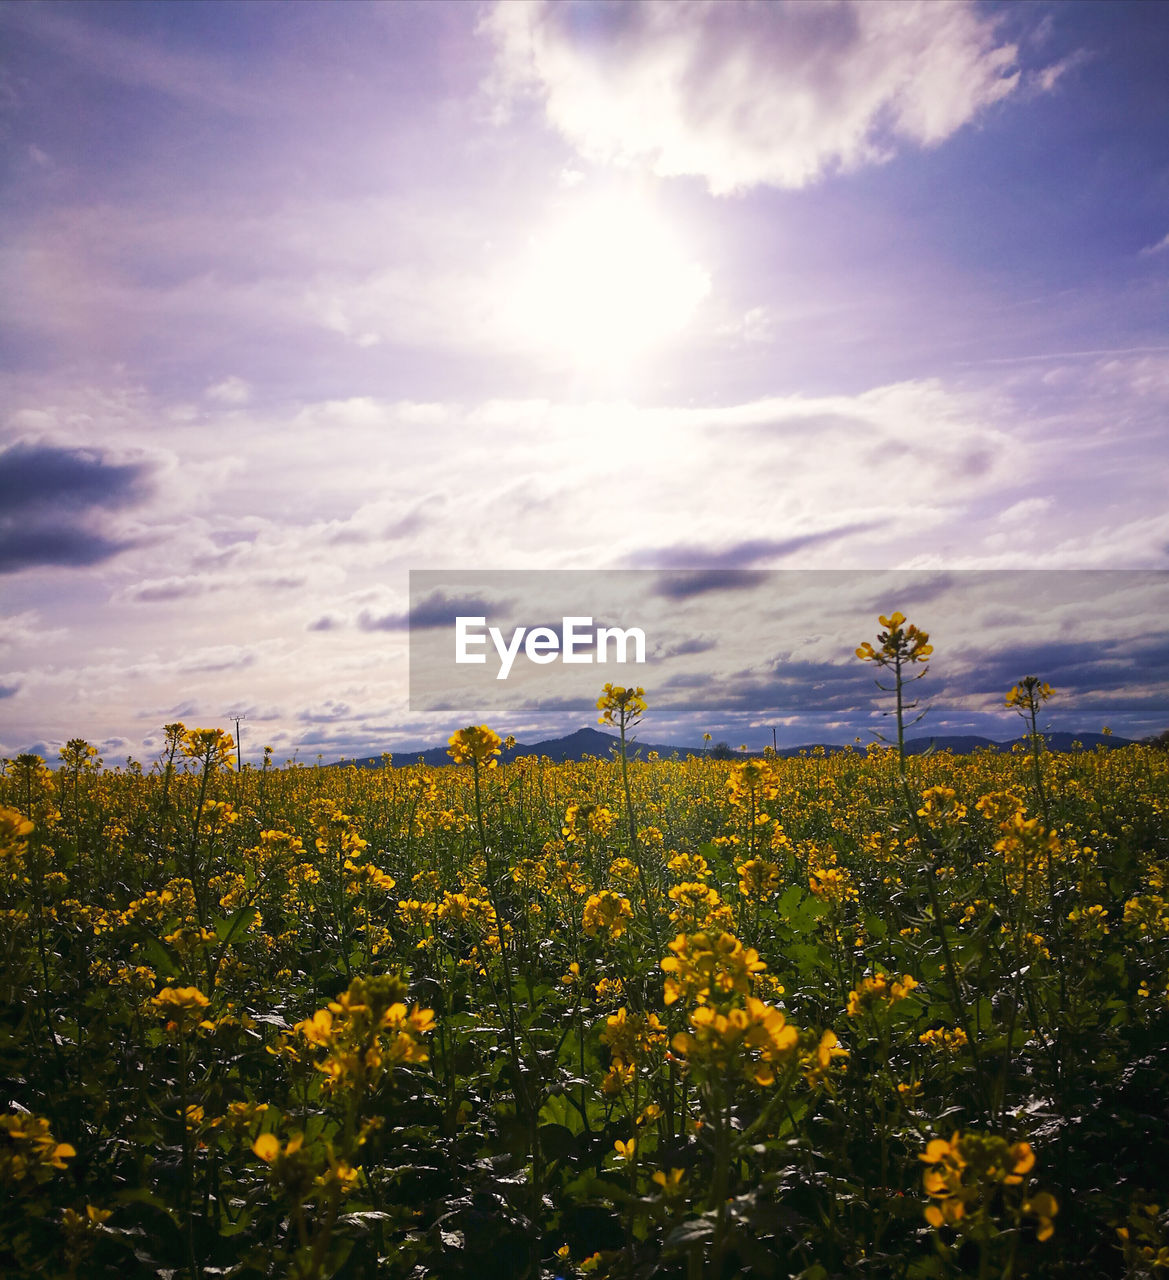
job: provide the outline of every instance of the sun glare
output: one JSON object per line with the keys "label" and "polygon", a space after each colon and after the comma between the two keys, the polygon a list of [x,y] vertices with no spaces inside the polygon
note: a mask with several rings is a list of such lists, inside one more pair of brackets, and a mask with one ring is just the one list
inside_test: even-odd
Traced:
{"label": "sun glare", "polygon": [[509,318],[518,338],[526,344],[552,351],[582,366],[620,366],[664,342],[684,327],[710,289],[710,277],[690,255],[668,224],[644,201],[628,198],[581,199],[557,221],[533,235],[527,256],[509,290]]}

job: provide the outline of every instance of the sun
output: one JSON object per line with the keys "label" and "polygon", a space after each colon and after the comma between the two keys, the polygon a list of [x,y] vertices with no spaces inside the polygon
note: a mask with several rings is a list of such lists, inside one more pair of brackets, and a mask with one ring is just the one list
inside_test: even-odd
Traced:
{"label": "sun", "polygon": [[694,259],[666,219],[642,197],[609,194],[575,197],[559,218],[532,235],[527,250],[508,289],[505,310],[509,328],[525,345],[551,352],[581,367],[622,367],[670,339],[685,327],[710,289],[710,276]]}

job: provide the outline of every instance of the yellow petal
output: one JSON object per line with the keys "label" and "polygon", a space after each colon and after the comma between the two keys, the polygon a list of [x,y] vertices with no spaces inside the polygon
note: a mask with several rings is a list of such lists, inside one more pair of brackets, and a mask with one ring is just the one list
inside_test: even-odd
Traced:
{"label": "yellow petal", "polygon": [[263,1133],[253,1143],[253,1152],[266,1163],[271,1163],[279,1153],[280,1145],[275,1135],[271,1133]]}

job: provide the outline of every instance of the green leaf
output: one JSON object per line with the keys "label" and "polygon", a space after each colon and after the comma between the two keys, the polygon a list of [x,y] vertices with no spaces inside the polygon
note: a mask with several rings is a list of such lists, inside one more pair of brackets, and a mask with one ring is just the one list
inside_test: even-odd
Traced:
{"label": "green leaf", "polygon": [[580,1155],[580,1143],[577,1136],[565,1125],[554,1123],[542,1125],[539,1130],[539,1136],[542,1149],[550,1159],[562,1159],[575,1158]]}
{"label": "green leaf", "polygon": [[254,906],[246,906],[238,909],[229,917],[219,917],[213,923],[216,936],[219,942],[224,943],[238,940],[257,918],[259,913]]}
{"label": "green leaf", "polygon": [[684,1249],[713,1237],[716,1225],[708,1216],[689,1220],[670,1232],[664,1243],[665,1249]]}
{"label": "green leaf", "polygon": [[136,932],[136,939],[146,960],[160,977],[173,977],[183,973],[183,966],[174,950],[160,939],[144,930]]}

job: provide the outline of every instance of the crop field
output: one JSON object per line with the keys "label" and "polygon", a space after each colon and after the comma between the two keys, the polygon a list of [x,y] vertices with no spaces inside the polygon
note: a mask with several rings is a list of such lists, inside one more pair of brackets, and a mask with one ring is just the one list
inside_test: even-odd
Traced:
{"label": "crop field", "polygon": [[[642,758],[631,739],[639,719],[652,725],[652,692],[606,686],[598,708],[626,746],[613,757],[560,765],[534,756],[495,768],[499,737],[482,725],[452,735],[450,768],[244,767],[224,732],[167,725],[167,750],[152,764],[105,770],[87,742],[72,740],[51,767],[31,754],[9,761],[0,780],[0,1272],[9,1277],[628,1277],[1148,1277],[1169,1275],[1169,753],[1150,746],[1050,754],[1036,729],[1049,688],[1033,678],[1004,693],[1029,735],[1015,752],[904,758],[895,745],[786,759]],[[897,615],[861,654],[896,694],[930,653],[924,637]]]}

